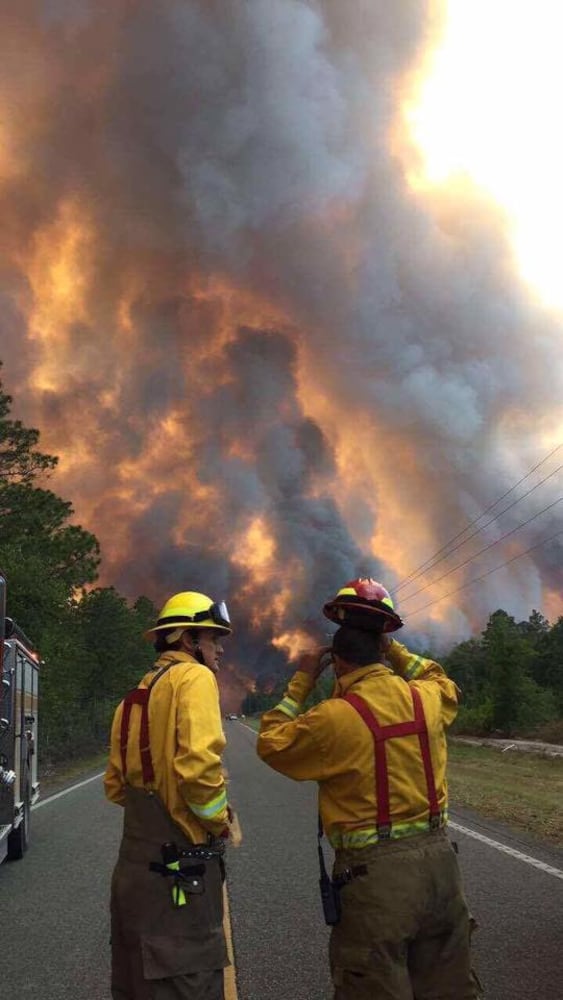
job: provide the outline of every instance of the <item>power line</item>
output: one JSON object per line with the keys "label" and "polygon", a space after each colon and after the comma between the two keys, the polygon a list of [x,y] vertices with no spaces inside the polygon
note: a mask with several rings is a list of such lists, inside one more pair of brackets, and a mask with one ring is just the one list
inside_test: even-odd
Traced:
{"label": "power line", "polygon": [[[550,458],[563,446],[563,442],[561,442],[533,467],[516,483],[506,491],[475,518],[463,529],[455,535],[422,564],[418,568],[414,570],[402,581],[398,584],[397,590],[403,587],[409,582],[413,582],[416,577],[427,568],[432,568],[428,565],[433,562],[438,556],[488,513],[528,478]],[[551,475],[555,475],[563,466],[559,466]],[[534,489],[539,487],[546,480],[542,480]],[[499,518],[504,511],[495,516]]]}
{"label": "power line", "polygon": [[[429,571],[464,545],[487,528],[491,524],[498,520],[502,515],[532,494],[541,486],[563,469],[563,463],[552,472],[538,483],[527,491],[520,497],[513,501],[491,518],[484,524],[473,532],[443,555],[438,558],[433,557],[434,561],[430,560],[425,571],[421,570],[416,572],[408,582],[413,583],[425,572]],[[406,580],[395,589],[396,594],[402,587],[406,585]],[[417,591],[412,594],[406,596],[405,599],[412,596],[420,591]]]}
{"label": "power line", "polygon": [[436,584],[461,568],[467,565],[487,551],[515,533],[522,528],[536,519],[541,515],[555,506],[560,503],[563,498],[560,497],[520,524],[506,533],[496,540],[483,547],[483,548],[449,570],[441,576],[431,581],[411,594],[404,598],[404,600],[409,600]]}
{"label": "power line", "polygon": [[546,544],[563,535],[563,529],[548,538],[544,539],[540,542],[490,570],[455,589],[443,595],[439,598],[424,605],[410,613],[405,617],[411,618],[432,606],[476,583],[481,581],[495,572],[507,566],[538,548]]}
{"label": "power line", "polygon": [[[448,541],[423,563],[400,582],[395,590],[396,593],[402,588],[419,577],[422,573],[431,568],[462,545],[472,537],[487,526],[491,521],[462,542],[448,553],[445,551],[479,521],[527,479],[563,446],[562,441],[526,473],[523,477],[470,522],[459,532]],[[551,475],[555,475],[563,466],[559,466]],[[543,479],[534,489],[542,485],[547,480]],[[491,520],[501,516],[506,511],[502,511]],[[443,553],[442,559],[436,558]],[[520,498],[524,499],[529,493]]]}

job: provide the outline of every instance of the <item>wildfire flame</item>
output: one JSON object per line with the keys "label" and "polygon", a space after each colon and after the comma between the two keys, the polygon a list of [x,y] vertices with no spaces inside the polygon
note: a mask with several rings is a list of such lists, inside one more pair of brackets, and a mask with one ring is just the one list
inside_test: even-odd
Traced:
{"label": "wildfire flame", "polygon": [[[322,605],[348,578],[370,574],[393,588],[537,462],[546,442],[559,442],[563,420],[560,354],[561,322],[521,280],[520,268],[538,285],[551,281],[558,256],[560,163],[549,80],[540,65],[558,67],[555,4],[476,3],[363,4],[361,17],[341,4],[251,0],[245,5],[114,3],[110,7],[62,2],[45,11],[25,0],[0,16],[6,54],[0,73],[0,191],[5,249],[0,271],[3,317],[1,353],[17,416],[40,428],[43,448],[61,456],[56,485],[103,544],[103,578],[131,597],[144,592],[158,603],[187,586],[229,600],[236,623],[233,659],[244,691],[251,675],[274,672],[323,635]],[[561,592],[561,559],[557,546],[549,554],[540,549],[474,590],[458,591],[412,622],[423,642],[443,633],[459,638],[499,604],[520,616]],[[537,241],[529,208],[541,195],[542,218],[557,219],[555,241]],[[517,114],[505,115],[508,93],[513,107],[534,113],[534,140],[522,143]],[[534,498],[486,533],[490,540],[533,510]],[[492,564],[485,556],[453,578],[460,585]],[[442,599],[446,589],[426,574],[426,601]],[[526,533],[526,548],[549,531],[549,518]],[[543,151],[537,162],[522,157],[522,146]],[[407,617],[417,606],[405,596],[399,609]],[[526,43],[533,26],[537,53]]]}
{"label": "wildfire flame", "polygon": [[275,648],[283,650],[287,655],[289,662],[292,663],[297,660],[300,654],[309,649],[315,645],[315,639],[306,632],[300,629],[285,632],[277,636],[272,639],[272,644]]}

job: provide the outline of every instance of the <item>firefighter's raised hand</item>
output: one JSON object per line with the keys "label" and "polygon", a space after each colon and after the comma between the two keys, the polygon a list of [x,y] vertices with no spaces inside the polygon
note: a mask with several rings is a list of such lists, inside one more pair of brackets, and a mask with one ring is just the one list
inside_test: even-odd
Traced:
{"label": "firefighter's raised hand", "polygon": [[388,654],[394,640],[387,634],[382,634],[381,639],[381,643],[380,647],[382,656],[386,657]]}
{"label": "firefighter's raised hand", "polygon": [[325,668],[330,664],[331,658],[326,654],[331,654],[331,646],[323,646],[302,652],[300,655],[297,664],[297,670],[306,674],[316,681]]}

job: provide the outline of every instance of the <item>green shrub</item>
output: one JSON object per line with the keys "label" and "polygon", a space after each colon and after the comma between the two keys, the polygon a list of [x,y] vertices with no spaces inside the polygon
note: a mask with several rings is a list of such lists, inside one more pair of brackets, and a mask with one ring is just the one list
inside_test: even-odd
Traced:
{"label": "green shrub", "polygon": [[458,715],[451,729],[452,734],[483,735],[489,735],[493,727],[494,706],[491,700],[485,700],[481,705],[470,707],[461,704]]}

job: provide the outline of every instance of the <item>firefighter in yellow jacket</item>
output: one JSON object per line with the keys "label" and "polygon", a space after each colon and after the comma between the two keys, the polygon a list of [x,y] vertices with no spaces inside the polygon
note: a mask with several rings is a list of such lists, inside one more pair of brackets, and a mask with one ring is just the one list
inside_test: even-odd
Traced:
{"label": "firefighter in yellow jacket", "polygon": [[[481,994],[470,963],[470,921],[454,850],[446,835],[447,807],[445,730],[456,716],[458,690],[438,664],[411,653],[387,634],[403,626],[384,587],[369,578],[348,582],[324,608],[324,615],[340,626],[329,647],[303,655],[282,702],[262,717],[257,753],[269,766],[294,779],[318,781],[321,824],[335,851],[333,891],[336,914],[330,942],[330,962],[336,1000],[472,1000]],[[304,713],[303,706],[330,654],[337,680],[333,696]]]}
{"label": "firefighter in yellow jacket", "polygon": [[226,607],[197,592],[182,592],[168,599],[154,628],[145,635],[154,642],[157,658],[153,669],[116,709],[112,728],[110,757],[104,781],[107,798],[124,807],[123,837],[112,883],[111,914],[112,964],[112,997],[116,1000],[223,1000],[223,969],[228,963],[223,930],[222,857],[231,819],[221,761],[225,740],[222,727],[216,676],[223,650],[222,641],[232,631]]}

